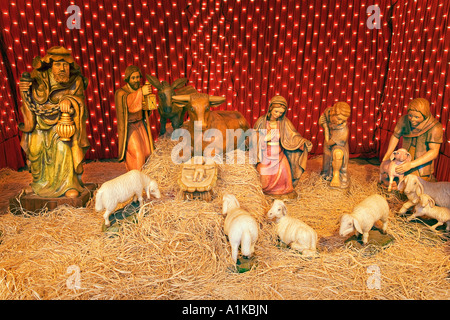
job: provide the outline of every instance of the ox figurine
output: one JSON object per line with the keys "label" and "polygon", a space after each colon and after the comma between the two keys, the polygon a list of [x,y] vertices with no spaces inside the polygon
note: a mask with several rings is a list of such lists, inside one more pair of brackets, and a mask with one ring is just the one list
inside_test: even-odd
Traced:
{"label": "ox figurine", "polygon": [[[176,95],[172,97],[172,101],[185,105],[187,110],[190,120],[187,124],[187,128],[191,136],[191,140],[192,146],[201,145],[202,154],[207,146],[212,151],[211,156],[223,154],[228,150],[234,150],[241,146],[244,141],[245,133],[250,127],[247,121],[241,113],[237,111],[225,111],[219,110],[211,111],[210,107],[217,107],[226,101],[225,97],[213,96],[202,93],[196,93],[188,95]],[[202,136],[208,129],[217,129],[216,133],[220,132],[222,136],[220,140],[216,135],[212,142],[206,142],[209,138],[202,138],[202,142],[194,141],[199,138],[194,135],[194,126],[196,121],[201,122],[201,126]],[[232,129],[234,133],[233,137],[227,137],[227,129]],[[229,144],[228,149],[226,144]]]}
{"label": "ox figurine", "polygon": [[186,108],[178,104],[173,102],[172,98],[175,94],[180,95],[187,95],[198,92],[191,85],[183,87],[187,83],[187,78],[180,78],[176,80],[171,84],[165,81],[160,82],[156,77],[147,74],[147,79],[158,91],[158,98],[159,102],[158,107],[158,111],[160,115],[160,135],[165,135],[167,119],[170,119],[174,130],[179,128],[183,125],[184,117],[186,113]]}

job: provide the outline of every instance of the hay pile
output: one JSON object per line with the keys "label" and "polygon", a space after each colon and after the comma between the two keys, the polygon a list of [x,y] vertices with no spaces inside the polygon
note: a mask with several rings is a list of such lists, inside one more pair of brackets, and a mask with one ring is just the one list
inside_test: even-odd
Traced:
{"label": "hay pile", "polygon": [[[447,241],[429,230],[423,222],[409,222],[393,215],[403,202],[393,194],[386,195],[392,210],[388,231],[396,240],[383,250],[369,245],[361,249],[344,246],[344,239],[338,236],[340,214],[350,212],[353,206],[370,194],[381,192],[377,186],[378,167],[352,160],[349,166],[351,185],[348,193],[330,189],[319,177],[321,158],[312,159],[297,188],[299,198],[286,201],[290,214],[303,220],[317,231],[319,238],[319,257],[315,259],[304,258],[299,253],[281,246],[273,232],[273,225],[263,218],[272,200],[262,193],[257,171],[250,164],[234,165],[224,164],[219,166],[219,177],[212,202],[183,201],[176,181],[181,168],[172,163],[169,152],[176,143],[164,138],[157,141],[156,150],[143,169],[157,180],[163,195],[161,199],[147,202],[138,213],[138,223],[124,222],[118,234],[101,232],[102,215],[95,212],[92,202],[85,208],[60,207],[52,212],[44,212],[38,216],[15,216],[11,214],[0,215],[0,231],[4,233],[0,238],[0,299],[277,299],[448,299],[450,286],[450,262]],[[232,263],[229,244],[222,230],[223,222],[221,196],[227,192],[235,194],[242,206],[257,216],[261,226],[260,237],[256,246],[255,267],[246,273],[236,273]],[[380,269],[381,289],[370,289],[367,284],[370,274],[367,269],[374,264]]]}

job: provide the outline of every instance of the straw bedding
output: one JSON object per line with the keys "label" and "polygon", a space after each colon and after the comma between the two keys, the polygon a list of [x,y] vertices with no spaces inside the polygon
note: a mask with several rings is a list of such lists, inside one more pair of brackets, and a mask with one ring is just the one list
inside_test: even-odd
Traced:
{"label": "straw bedding", "polygon": [[[101,232],[102,214],[95,212],[93,200],[84,208],[60,207],[51,212],[43,212],[37,216],[4,214],[0,216],[0,299],[262,299],[448,299],[450,291],[450,255],[447,239],[440,228],[438,233],[432,232],[423,221],[409,222],[395,214],[404,200],[399,194],[385,194],[391,208],[390,224],[387,232],[396,239],[384,249],[370,245],[359,248],[345,245],[338,233],[340,215],[350,213],[354,205],[373,193],[384,193],[377,187],[378,167],[363,161],[352,160],[349,165],[351,185],[348,191],[330,190],[325,182],[320,179],[321,158],[309,159],[308,167],[296,189],[299,195],[297,199],[286,200],[289,214],[299,218],[314,228],[319,235],[318,258],[311,259],[281,245],[274,233],[274,225],[264,218],[272,199],[262,193],[257,171],[251,164],[219,164],[219,177],[212,202],[183,201],[177,182],[180,167],[172,163],[169,150],[177,143],[162,137],[156,144],[156,150],[143,169],[159,182],[162,198],[146,202],[137,214],[138,222],[124,221],[118,233]],[[257,242],[253,269],[244,273],[237,273],[232,263],[229,244],[223,232],[222,195],[227,192],[236,195],[242,206],[258,218],[261,233]],[[30,182],[29,173],[0,170],[2,198],[1,206],[6,209],[8,199]],[[101,183],[126,171],[122,164],[102,162],[86,164],[85,182]],[[381,279],[379,290],[367,285],[370,275],[368,268],[373,265],[378,266]]]}

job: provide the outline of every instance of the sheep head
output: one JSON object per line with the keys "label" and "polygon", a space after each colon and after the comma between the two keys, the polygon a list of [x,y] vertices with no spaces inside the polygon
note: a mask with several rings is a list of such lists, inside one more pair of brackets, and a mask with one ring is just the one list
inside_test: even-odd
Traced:
{"label": "sheep head", "polygon": [[426,194],[421,194],[419,198],[420,199],[419,204],[422,208],[423,207],[429,206],[431,208],[435,206],[435,200],[430,196]]}
{"label": "sheep head", "polygon": [[234,195],[230,194],[224,194],[223,197],[223,206],[222,213],[225,214],[226,214],[233,209],[241,207],[237,199]]}
{"label": "sheep head", "polygon": [[158,186],[156,181],[152,179],[149,180],[151,181],[147,184],[146,189],[147,198],[151,198],[149,197],[152,196],[158,199],[162,198],[161,197],[161,194]]}
{"label": "sheep head", "polygon": [[410,174],[406,176],[399,182],[398,186],[398,190],[402,191],[403,192],[407,195],[415,192],[419,197],[424,191],[423,185],[420,182],[418,177]]}
{"label": "sheep head", "polygon": [[283,201],[278,199],[276,199],[273,204],[271,208],[268,212],[267,215],[268,219],[272,220],[274,219],[278,220],[287,214],[287,210],[285,205]]}
{"label": "sheep head", "polygon": [[340,236],[346,236],[352,232],[356,230],[358,232],[362,234],[363,232],[360,224],[359,221],[349,214],[344,214],[341,218],[340,228],[339,232]]}
{"label": "sheep head", "polygon": [[396,160],[400,162],[412,161],[411,160],[411,155],[406,149],[402,148],[397,150],[392,153],[390,159],[391,161]]}

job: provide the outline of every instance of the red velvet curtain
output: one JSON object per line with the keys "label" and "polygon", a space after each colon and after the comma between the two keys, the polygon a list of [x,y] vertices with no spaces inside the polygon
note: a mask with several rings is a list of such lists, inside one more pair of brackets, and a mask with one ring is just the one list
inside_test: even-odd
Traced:
{"label": "red velvet curtain", "polygon": [[[91,147],[86,159],[108,159],[117,157],[117,139],[114,91],[124,85],[123,72],[130,63],[139,66],[145,74],[151,74],[169,82],[184,76],[198,91],[227,97],[227,102],[218,109],[239,110],[252,125],[258,117],[267,112],[268,100],[278,93],[287,99],[290,107],[287,114],[301,134],[313,142],[312,155],[322,154],[323,132],[316,122],[324,109],[338,101],[345,101],[352,106],[350,148],[352,157],[382,157],[396,121],[404,112],[410,99],[421,96],[432,103],[432,111],[446,129],[449,115],[448,106],[449,82],[448,78],[450,41],[448,19],[450,1],[376,0],[372,1],[226,0],[219,1],[191,0],[156,0],[126,1],[112,0],[78,1],[57,0],[53,2],[29,0],[13,1],[0,3],[1,42],[2,62],[0,68],[2,108],[0,114],[0,156],[0,167],[20,168],[24,163],[17,126],[20,120],[17,82],[22,72],[31,70],[32,59],[36,56],[43,56],[51,46],[61,45],[71,50],[84,75],[89,79],[86,98],[90,113],[88,131]],[[437,178],[450,181],[450,155],[449,136],[446,130],[437,167]],[[72,4],[79,6],[81,13],[81,29],[69,29],[66,24],[71,13],[65,11]],[[152,116],[152,134],[156,138],[159,130],[159,115],[155,111]],[[375,17],[377,7],[380,13],[378,28],[369,28]]]}

